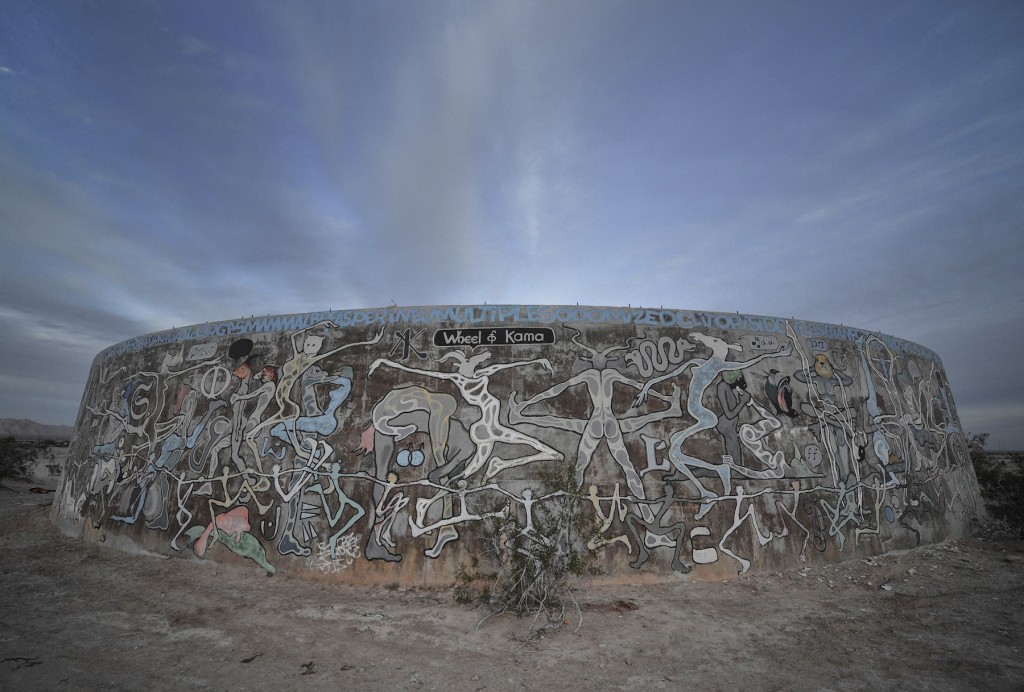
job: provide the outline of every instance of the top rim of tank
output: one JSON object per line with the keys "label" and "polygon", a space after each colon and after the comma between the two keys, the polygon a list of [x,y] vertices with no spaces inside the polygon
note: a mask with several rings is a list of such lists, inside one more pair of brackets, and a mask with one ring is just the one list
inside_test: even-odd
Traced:
{"label": "top rim of tank", "polygon": [[[423,324],[438,322],[474,324],[496,322],[555,324],[630,325],[688,329],[712,328],[724,331],[780,333],[778,325],[789,322],[798,336],[852,341],[869,336],[879,337],[888,347],[927,358],[941,365],[941,360],[934,351],[914,342],[885,333],[846,325],[774,316],[667,308],[662,307],[518,304],[483,304],[396,306],[243,317],[170,328],[133,337],[111,345],[97,354],[93,363],[121,354],[153,346],[224,336],[296,331],[329,319],[342,329],[377,324]],[[565,311],[575,311],[570,320],[559,317]],[[775,328],[766,330],[764,323],[767,319]],[[681,324],[679,314],[692,323]],[[594,311],[602,311],[599,319],[595,319]],[[445,311],[435,318],[434,311]],[[415,311],[432,311],[425,315]]]}

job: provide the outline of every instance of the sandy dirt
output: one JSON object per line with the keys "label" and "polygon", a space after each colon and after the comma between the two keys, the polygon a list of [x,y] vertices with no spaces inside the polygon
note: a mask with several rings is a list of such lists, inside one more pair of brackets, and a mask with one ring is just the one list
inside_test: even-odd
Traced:
{"label": "sandy dirt", "polygon": [[486,613],[455,604],[449,592],[437,589],[359,588],[266,574],[257,568],[125,552],[64,537],[47,519],[53,495],[29,492],[32,486],[56,487],[55,478],[7,484],[14,490],[0,490],[0,690],[277,689],[445,690],[746,688],[755,690],[1024,689],[1024,543],[989,534],[900,554],[714,583],[582,588],[583,624],[575,633],[576,622],[542,638],[525,643],[531,622],[506,615],[479,623]]}

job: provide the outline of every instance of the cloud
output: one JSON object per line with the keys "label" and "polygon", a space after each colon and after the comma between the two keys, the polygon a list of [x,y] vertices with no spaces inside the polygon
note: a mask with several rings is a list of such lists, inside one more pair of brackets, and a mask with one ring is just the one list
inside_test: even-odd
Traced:
{"label": "cloud", "polygon": [[79,393],[58,397],[53,374],[81,382],[94,352],[114,341],[179,324],[249,315],[377,305],[498,301],[627,304],[748,312],[854,324],[918,341],[942,355],[959,401],[990,416],[989,402],[1015,412],[1024,378],[999,366],[1020,340],[1021,179],[1024,147],[1019,80],[1024,57],[1008,17],[927,8],[874,14],[824,7],[809,13],[750,12],[739,18],[717,6],[510,2],[494,3],[252,5],[229,24],[174,6],[110,6],[92,14],[71,8],[38,16],[46,31],[20,32],[0,53],[9,98],[0,103],[0,210],[7,230],[0,262],[0,323],[17,334],[0,342],[0,360],[19,401],[60,399],[69,411]]}
{"label": "cloud", "polygon": [[210,43],[199,38],[186,36],[181,39],[181,51],[183,56],[188,57],[192,57],[210,54],[216,52],[214,46]]}
{"label": "cloud", "polygon": [[[546,240],[577,201],[568,177],[576,158],[573,114],[579,107],[573,82],[580,62],[597,49],[608,11],[596,11],[578,20],[555,49],[550,6],[524,2],[472,6],[454,5],[370,16],[353,9],[327,13],[354,39],[341,46],[316,26],[327,18],[290,15],[281,19],[287,28],[285,46],[300,99],[299,118],[311,129],[328,190],[342,200],[359,241],[351,249],[371,272],[356,270],[360,284],[370,286],[385,271],[387,296],[444,301],[482,282],[506,284],[511,271],[489,252],[494,246],[539,258]],[[372,33],[377,39],[373,46],[358,38]]]}

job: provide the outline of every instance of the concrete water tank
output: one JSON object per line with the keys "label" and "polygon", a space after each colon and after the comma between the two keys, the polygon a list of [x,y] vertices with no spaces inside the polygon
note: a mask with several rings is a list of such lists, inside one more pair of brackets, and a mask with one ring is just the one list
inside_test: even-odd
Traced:
{"label": "concrete water tank", "polygon": [[93,363],[52,515],[65,533],[126,547],[356,582],[450,583],[459,565],[479,550],[481,533],[495,513],[514,513],[526,526],[547,498],[537,471],[555,464],[571,464],[577,490],[596,517],[601,536],[592,542],[608,580],[712,579],[857,557],[963,536],[981,511],[978,488],[940,358],[923,346],[868,330],[785,318],[679,310],[576,306],[478,305],[387,308],[260,317],[194,325],[130,339],[100,352]]}

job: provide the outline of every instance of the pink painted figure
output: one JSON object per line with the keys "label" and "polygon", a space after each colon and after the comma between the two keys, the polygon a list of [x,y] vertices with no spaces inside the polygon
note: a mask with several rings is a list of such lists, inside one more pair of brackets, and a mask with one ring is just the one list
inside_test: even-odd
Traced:
{"label": "pink painted figure", "polygon": [[248,515],[248,509],[244,506],[239,506],[227,512],[215,516],[215,521],[210,523],[196,541],[193,547],[196,556],[203,556],[207,550],[210,535],[213,531],[215,524],[217,529],[227,534],[236,542],[241,541],[241,534],[249,532],[251,528]]}

